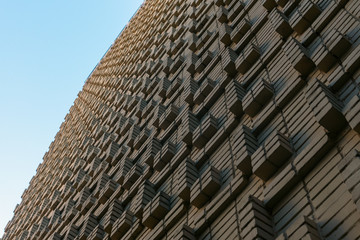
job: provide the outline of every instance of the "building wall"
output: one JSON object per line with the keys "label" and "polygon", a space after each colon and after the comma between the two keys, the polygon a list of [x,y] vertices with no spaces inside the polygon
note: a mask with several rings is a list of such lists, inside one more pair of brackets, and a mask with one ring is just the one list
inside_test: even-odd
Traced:
{"label": "building wall", "polygon": [[88,78],[32,180],[5,231],[4,239],[297,239],[360,239],[360,233],[360,88],[359,1],[353,0],[146,0]]}

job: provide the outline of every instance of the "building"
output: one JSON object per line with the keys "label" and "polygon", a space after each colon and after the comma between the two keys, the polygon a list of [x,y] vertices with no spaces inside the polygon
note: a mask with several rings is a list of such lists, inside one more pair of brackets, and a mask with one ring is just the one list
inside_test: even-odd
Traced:
{"label": "building", "polygon": [[360,4],[358,0],[146,0],[88,78],[32,180],[5,231],[4,239],[242,239],[360,239],[360,70],[360,26],[359,22]]}

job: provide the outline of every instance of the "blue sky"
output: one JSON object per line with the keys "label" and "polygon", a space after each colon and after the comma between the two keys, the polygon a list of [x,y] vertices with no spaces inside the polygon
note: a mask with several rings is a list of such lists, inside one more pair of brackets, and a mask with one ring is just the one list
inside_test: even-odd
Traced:
{"label": "blue sky", "polygon": [[89,74],[143,1],[139,0],[86,0],[66,1],[54,0],[50,1],[42,0],[14,0],[8,1],[0,0],[0,172],[0,236],[2,236],[4,227],[11,218],[16,204],[20,202],[22,193],[28,186],[30,179],[36,172],[37,167],[63,121],[65,116]]}

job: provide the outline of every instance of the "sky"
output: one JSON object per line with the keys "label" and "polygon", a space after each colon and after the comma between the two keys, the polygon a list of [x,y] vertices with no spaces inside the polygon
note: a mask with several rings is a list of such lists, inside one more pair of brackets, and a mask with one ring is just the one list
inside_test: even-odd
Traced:
{"label": "sky", "polygon": [[64,0],[10,0],[0,0],[0,236],[2,236],[4,228],[12,217],[14,208],[21,200],[22,193],[28,186],[30,181],[48,148],[86,79],[129,20],[144,0],[78,0],[74,1]]}

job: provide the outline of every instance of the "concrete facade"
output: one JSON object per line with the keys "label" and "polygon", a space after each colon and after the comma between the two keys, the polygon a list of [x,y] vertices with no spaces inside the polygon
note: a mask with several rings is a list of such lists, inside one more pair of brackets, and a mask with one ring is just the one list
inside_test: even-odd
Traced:
{"label": "concrete facade", "polygon": [[90,75],[39,167],[6,229],[3,239],[91,239],[326,239],[360,239],[360,38],[360,3],[356,0],[147,0],[138,11]]}

